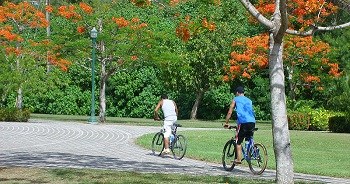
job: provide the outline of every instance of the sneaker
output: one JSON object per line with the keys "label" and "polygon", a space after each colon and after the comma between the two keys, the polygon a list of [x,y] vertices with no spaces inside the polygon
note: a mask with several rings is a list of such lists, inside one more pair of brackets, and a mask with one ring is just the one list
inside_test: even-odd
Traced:
{"label": "sneaker", "polygon": [[170,149],[164,149],[162,153],[163,155],[168,154],[170,153]]}
{"label": "sneaker", "polygon": [[235,165],[240,164],[241,164],[241,161],[235,160],[233,162]]}

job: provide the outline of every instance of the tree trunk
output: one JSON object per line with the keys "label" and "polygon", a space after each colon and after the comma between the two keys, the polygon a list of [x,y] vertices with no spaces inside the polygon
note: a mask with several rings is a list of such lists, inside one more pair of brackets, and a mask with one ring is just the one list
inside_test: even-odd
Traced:
{"label": "tree trunk", "polygon": [[296,98],[295,91],[296,85],[293,81],[293,76],[294,68],[293,66],[291,67],[287,67],[288,76],[289,84],[289,91],[290,89],[289,95],[290,99],[294,101]]}
{"label": "tree trunk", "polygon": [[[46,55],[47,54],[46,60],[47,58],[47,63],[46,67],[47,73],[49,73],[51,69],[51,63],[49,59],[49,53],[51,52],[47,51]],[[51,34],[50,25],[50,24],[46,27],[47,38],[49,38]],[[49,11],[46,10],[45,17],[46,15],[46,20],[50,23],[50,15]],[[46,0],[45,4],[46,6],[50,6],[50,0]]]}
{"label": "tree trunk", "polygon": [[198,91],[196,95],[196,99],[191,111],[191,117],[190,117],[192,120],[197,119],[197,113],[200,102],[203,96],[204,92],[205,91],[202,90]]}
{"label": "tree trunk", "polygon": [[101,76],[100,87],[99,104],[99,122],[101,123],[105,123],[106,119],[106,98],[105,94],[107,78],[106,69],[106,60],[102,59],[101,64]]}
{"label": "tree trunk", "polygon": [[16,106],[17,109],[22,109],[23,104],[23,100],[22,87],[19,87],[18,91],[17,91]]}
{"label": "tree trunk", "polygon": [[[106,70],[106,64],[107,60],[104,58],[102,58],[101,61],[101,72],[100,76],[101,76],[100,83],[100,87],[99,106],[99,122],[101,123],[105,123],[106,119],[106,94],[105,96],[106,85],[108,77]],[[99,49],[100,49],[102,55],[102,57],[105,52],[105,45],[103,41],[102,42],[101,40]],[[101,18],[98,21],[99,31],[102,32],[103,27]]]}
{"label": "tree trunk", "polygon": [[276,179],[277,183],[282,184],[287,184],[294,183],[294,177],[293,164],[291,152],[291,147],[287,116],[286,105],[285,86],[283,64],[282,56],[283,50],[283,42],[275,42],[275,38],[271,33],[270,40],[269,70],[270,72],[270,86],[271,94],[272,126],[274,150],[276,163]]}
{"label": "tree trunk", "polygon": [[[17,109],[22,109],[23,103],[23,97],[22,90],[22,86],[20,85],[17,91],[16,106]],[[20,65],[19,59],[17,59],[16,62],[16,66],[17,70],[21,71],[19,70],[21,70]],[[18,46],[17,48],[19,48]]]}

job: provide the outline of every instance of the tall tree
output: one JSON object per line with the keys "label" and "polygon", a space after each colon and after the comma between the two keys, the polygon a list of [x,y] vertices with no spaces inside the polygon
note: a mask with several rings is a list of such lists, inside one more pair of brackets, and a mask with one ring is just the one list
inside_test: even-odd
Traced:
{"label": "tall tree", "polygon": [[[217,1],[186,1],[177,4],[177,9],[179,16],[179,22],[176,31],[177,36],[184,42],[184,51],[183,64],[184,62],[188,69],[181,73],[187,73],[186,83],[187,87],[194,92],[195,99],[192,108],[190,116],[191,119],[196,119],[198,110],[203,97],[204,93],[211,89],[213,89],[222,84],[222,79],[223,69],[230,51],[231,39],[247,33],[249,28],[243,26],[242,21],[247,21],[247,19],[239,18],[240,11],[238,3],[227,1],[223,2]],[[229,17],[229,15],[233,13],[238,15],[234,17]]]}
{"label": "tall tree", "polygon": [[[112,75],[123,70],[132,70],[134,65],[139,65],[146,60],[149,54],[147,51],[153,46],[148,40],[152,37],[152,33],[148,28],[147,12],[140,8],[144,4],[134,4],[127,1],[108,2],[93,1],[91,5],[82,2],[77,5],[61,6],[56,10],[57,14],[71,21],[76,32],[73,36],[79,35],[85,39],[89,37],[89,32],[94,26],[98,30],[97,43],[97,58],[99,65],[98,69],[100,69],[99,88],[99,122],[103,123],[106,119],[106,97],[105,93],[108,79]],[[87,46],[79,44],[80,47],[85,47]]]}
{"label": "tall tree", "polygon": [[[270,79],[271,101],[273,132],[273,139],[277,173],[276,178],[277,183],[294,183],[294,179],[293,163],[292,159],[290,137],[288,127],[285,90],[285,79],[283,65],[283,55],[284,43],[283,39],[286,33],[291,34],[304,36],[307,35],[311,35],[316,31],[324,31],[337,29],[346,27],[350,25],[350,23],[341,24],[336,26],[324,27],[320,21],[322,17],[328,16],[330,12],[334,12],[333,5],[323,0],[319,1],[307,1],[293,0],[288,2],[285,0],[275,0],[273,5],[267,1],[259,1],[259,5],[264,5],[255,7],[250,1],[240,0],[243,5],[258,22],[266,26],[269,30],[269,65]],[[289,22],[296,21],[302,23],[303,26],[299,27],[294,27]],[[267,9],[270,10],[271,15],[270,19],[266,16],[266,12],[261,12]]]}
{"label": "tall tree", "polygon": [[[14,67],[9,67],[7,68],[13,70],[14,74],[18,74],[17,92],[16,107],[21,109],[23,105],[23,89],[24,85],[29,84],[34,80],[37,75],[33,75],[29,77],[31,71],[35,71],[41,64],[44,58],[42,58],[42,53],[46,51],[46,47],[55,46],[42,35],[43,31],[48,25],[44,14],[31,4],[27,2],[22,2],[17,4],[5,2],[3,6],[0,6],[0,38],[3,50],[1,50],[5,57],[6,62]],[[48,57],[52,58],[51,62],[56,65],[59,65],[64,71],[69,63],[67,60],[66,60],[59,57],[55,51]]]}

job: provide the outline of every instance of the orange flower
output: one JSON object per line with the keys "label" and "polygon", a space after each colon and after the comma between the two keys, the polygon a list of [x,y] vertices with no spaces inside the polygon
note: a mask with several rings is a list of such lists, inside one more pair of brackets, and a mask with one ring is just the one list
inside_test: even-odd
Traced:
{"label": "orange flower", "polygon": [[136,60],[139,58],[135,55],[133,55],[132,57],[131,55],[131,60],[135,61]]}
{"label": "orange flower", "polygon": [[82,33],[84,33],[86,29],[84,29],[86,28],[82,26],[78,26],[77,28],[77,32],[81,34]]}
{"label": "orange flower", "polygon": [[244,71],[242,75],[242,77],[250,79],[251,77],[251,75],[245,71]]}
{"label": "orange flower", "polygon": [[90,14],[93,12],[92,6],[91,8],[88,4],[81,2],[79,4],[80,7],[85,13]]}
{"label": "orange flower", "polygon": [[141,23],[139,26],[140,29],[148,26],[146,23]]}
{"label": "orange flower", "polygon": [[45,7],[45,10],[50,13],[54,12],[53,11],[53,7],[50,5],[49,5]]}
{"label": "orange flower", "polygon": [[184,23],[180,23],[180,24],[176,29],[176,36],[177,36],[181,39],[186,42],[189,40],[191,35],[190,36],[190,32],[188,28],[188,25]]}
{"label": "orange flower", "polygon": [[114,17],[111,19],[116,22],[115,23],[119,26],[117,27],[121,28],[125,27],[129,25],[129,21],[128,21],[123,17],[116,18]]}
{"label": "orange flower", "polygon": [[175,6],[180,3],[180,0],[170,0],[169,4],[171,5],[169,6]]}
{"label": "orange flower", "polygon": [[139,18],[135,17],[134,19],[133,17],[131,21],[134,23],[137,23],[141,20]]}

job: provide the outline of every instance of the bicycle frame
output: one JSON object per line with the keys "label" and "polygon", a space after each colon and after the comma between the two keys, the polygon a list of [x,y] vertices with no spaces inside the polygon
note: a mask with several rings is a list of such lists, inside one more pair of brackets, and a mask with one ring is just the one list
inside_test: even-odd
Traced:
{"label": "bicycle frame", "polygon": [[[174,157],[174,158],[179,160],[183,158],[186,152],[187,147],[187,143],[185,138],[183,135],[179,134],[177,134],[177,128],[182,126],[179,124],[174,124],[174,126],[172,128],[172,132],[171,132],[174,137],[174,138],[171,142],[171,137],[169,137],[169,147]],[[152,150],[153,154],[160,156],[161,156],[162,152],[164,148],[164,131],[162,128],[159,133],[158,131],[153,138],[152,143]]]}
{"label": "bicycle frame", "polygon": [[247,146],[247,142],[246,140],[244,146],[242,146],[242,151],[243,159],[249,161],[250,159],[248,156],[248,150],[249,150],[253,149],[254,141],[253,137],[250,137],[248,141],[248,145]]}
{"label": "bicycle frame", "polygon": [[[252,135],[251,137],[247,138],[245,138],[244,143],[245,144],[241,144],[242,146],[242,150],[241,148],[243,158],[241,159],[244,160],[249,161],[251,160],[248,155],[248,151],[251,150],[251,152],[255,155],[260,153],[256,153],[254,149],[254,139]],[[237,126],[231,126],[227,128],[231,129],[235,129],[233,130],[237,131]],[[232,140],[236,142],[236,141],[235,137],[232,137]],[[256,128],[255,127],[253,131],[255,131],[258,129]],[[246,143],[248,142],[248,144]],[[235,145],[237,145],[236,143]],[[248,141],[247,140],[248,138]]]}
{"label": "bicycle frame", "polygon": [[[242,157],[243,157],[241,161],[246,160],[250,169],[251,170],[253,174],[262,174],[266,168],[267,164],[267,151],[264,145],[260,143],[255,143],[253,136],[249,136],[251,137],[245,138],[244,144],[243,142],[241,150],[237,150],[237,143],[235,137],[231,137],[231,138],[224,146],[223,152],[222,159],[223,166],[226,171],[232,171],[236,164],[232,161],[236,159],[237,159],[237,152],[240,151],[242,152]],[[237,126],[229,126],[228,129],[233,129],[237,130]],[[258,130],[258,128],[256,128],[252,131],[254,131]]]}

